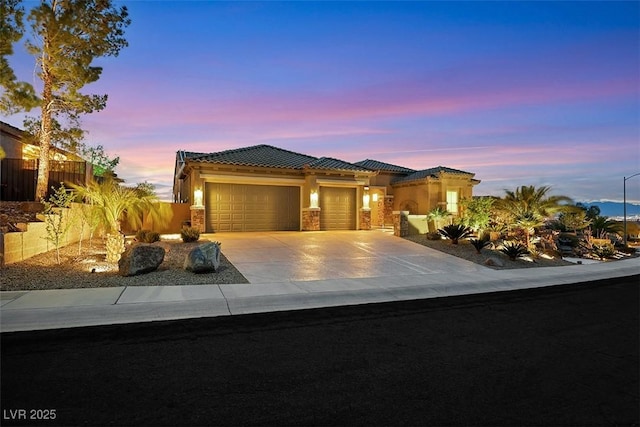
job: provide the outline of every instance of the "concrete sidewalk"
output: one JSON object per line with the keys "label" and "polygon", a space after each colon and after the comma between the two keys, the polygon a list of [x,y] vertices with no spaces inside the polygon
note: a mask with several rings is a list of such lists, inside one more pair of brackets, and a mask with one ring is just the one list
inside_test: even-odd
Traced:
{"label": "concrete sidewalk", "polygon": [[619,261],[584,265],[506,270],[493,270],[485,267],[480,271],[468,271],[407,274],[395,277],[370,277],[223,285],[163,286],[140,286],[84,289],[0,292],[0,331],[5,332],[63,328],[203,317],[225,316],[252,313],[325,307],[441,297],[541,287],[636,275],[640,273],[640,257]]}

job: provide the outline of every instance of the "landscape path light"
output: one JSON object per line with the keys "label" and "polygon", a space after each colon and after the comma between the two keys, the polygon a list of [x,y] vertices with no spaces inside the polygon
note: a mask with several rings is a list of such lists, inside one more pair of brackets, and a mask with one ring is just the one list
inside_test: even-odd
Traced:
{"label": "landscape path light", "polygon": [[640,175],[640,172],[635,174],[628,177],[623,177],[623,233],[624,233],[623,237],[623,241],[625,248],[627,245],[627,225],[626,202],[626,181],[632,178]]}

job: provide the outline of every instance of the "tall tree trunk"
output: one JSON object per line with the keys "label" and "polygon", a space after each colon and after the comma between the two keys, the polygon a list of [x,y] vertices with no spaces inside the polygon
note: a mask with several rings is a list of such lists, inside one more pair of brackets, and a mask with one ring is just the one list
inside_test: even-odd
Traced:
{"label": "tall tree trunk", "polygon": [[41,126],[39,138],[40,147],[37,182],[35,196],[35,201],[39,201],[45,198],[48,190],[49,174],[49,163],[52,127],[52,109],[54,100],[53,97],[52,79],[49,71],[48,54],[48,41],[45,37],[41,61],[43,86],[41,110]]}
{"label": "tall tree trunk", "polygon": [[49,162],[51,138],[51,114],[49,111],[43,112],[41,123],[41,127],[39,140],[40,142],[40,149],[35,200],[39,201],[45,198],[48,190],[49,174],[50,167]]}

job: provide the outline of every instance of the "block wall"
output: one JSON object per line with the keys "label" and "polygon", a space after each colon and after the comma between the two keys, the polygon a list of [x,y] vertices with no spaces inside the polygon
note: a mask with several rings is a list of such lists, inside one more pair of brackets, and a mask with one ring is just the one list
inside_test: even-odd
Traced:
{"label": "block wall", "polygon": [[[0,233],[0,265],[10,264],[24,260],[45,252],[55,249],[55,246],[47,239],[46,222],[29,222],[24,226],[24,231],[16,232]],[[83,239],[88,239],[90,230],[86,226],[82,231],[78,218],[81,214],[81,204],[72,204],[71,208],[65,210],[63,217],[72,222],[71,226],[63,239],[61,246],[65,246],[80,241],[81,234]]]}

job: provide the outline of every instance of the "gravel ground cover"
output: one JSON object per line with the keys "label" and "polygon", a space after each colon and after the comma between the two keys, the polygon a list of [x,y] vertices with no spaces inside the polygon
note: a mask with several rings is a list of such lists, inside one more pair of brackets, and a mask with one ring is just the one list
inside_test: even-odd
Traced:
{"label": "gravel ground cover", "polygon": [[[481,254],[477,254],[476,250],[470,242],[466,240],[461,240],[458,245],[454,245],[448,240],[428,240],[425,235],[412,235],[404,238],[430,248],[479,264],[498,270],[505,269],[528,268],[547,267],[573,265],[569,262],[561,259],[551,259],[539,258],[532,262],[523,259],[519,259],[512,261],[504,254],[499,251],[488,248],[482,249]],[[499,259],[505,266],[487,266],[485,263],[489,258]]]}
{"label": "gravel ground cover", "polygon": [[180,241],[163,241],[154,243],[165,248],[166,254],[163,262],[156,271],[138,276],[123,277],[118,274],[117,264],[110,264],[105,261],[106,251],[102,239],[94,239],[92,247],[85,241],[79,254],[77,242],[60,249],[61,264],[56,264],[55,251],[43,253],[18,263],[8,265],[0,268],[0,291],[112,287],[123,286],[184,285],[248,283],[247,279],[221,253],[219,270],[214,273],[196,274],[184,270],[183,265],[185,257],[191,249],[207,240],[202,239],[198,242],[184,243]]}

